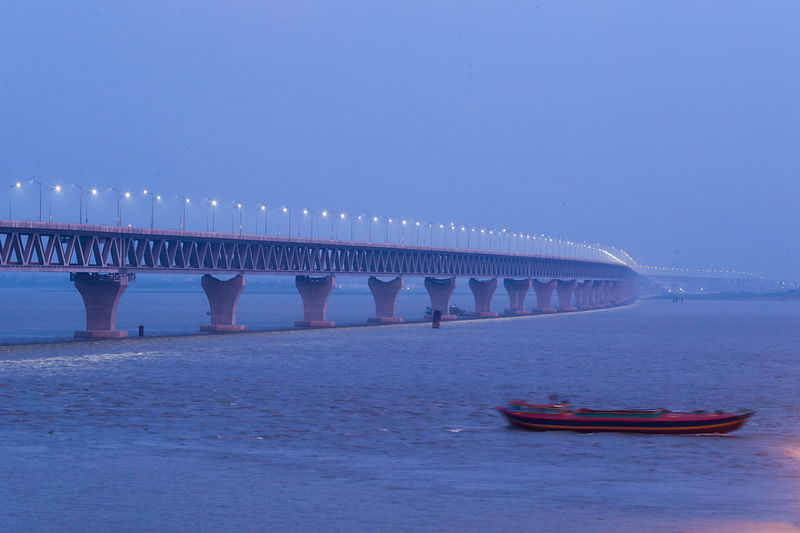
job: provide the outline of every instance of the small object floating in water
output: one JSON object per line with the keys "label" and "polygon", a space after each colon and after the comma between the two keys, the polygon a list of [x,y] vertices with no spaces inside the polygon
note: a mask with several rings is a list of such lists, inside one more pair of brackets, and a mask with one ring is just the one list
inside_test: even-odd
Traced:
{"label": "small object floating in water", "polygon": [[581,432],[614,432],[660,434],[698,434],[727,433],[740,428],[756,411],[750,410],[735,413],[695,411],[690,413],[684,412],[675,412],[665,409],[617,410],[572,409],[569,403],[535,404],[514,400],[506,407],[496,407],[512,425],[535,431],[546,431],[555,430]]}

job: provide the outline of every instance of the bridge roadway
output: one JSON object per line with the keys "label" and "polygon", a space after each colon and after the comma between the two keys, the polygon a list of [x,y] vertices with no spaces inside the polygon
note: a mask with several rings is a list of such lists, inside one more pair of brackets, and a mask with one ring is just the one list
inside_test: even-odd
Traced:
{"label": "bridge roadway", "polygon": [[[121,295],[138,273],[202,273],[201,284],[209,300],[211,324],[201,327],[207,331],[243,331],[246,327],[235,323],[237,303],[246,284],[244,274],[294,275],[304,306],[304,319],[294,324],[299,327],[331,327],[335,324],[326,319],[326,307],[337,275],[371,276],[368,283],[376,302],[376,316],[368,320],[374,323],[395,323],[403,320],[395,315],[395,304],[405,276],[424,276],[433,311],[442,311],[443,321],[456,318],[449,314],[449,301],[458,277],[467,277],[475,299],[474,317],[497,316],[489,310],[499,277],[503,277],[510,302],[508,314],[530,314],[523,304],[531,286],[537,295],[536,312],[570,311],[623,304],[637,297],[640,275],[621,261],[610,256],[608,261],[556,257],[519,253],[356,242],[89,225],[15,221],[0,221],[0,272],[67,272],[81,295],[86,308],[87,328],[74,334],[86,337],[125,337],[127,332],[115,330],[116,309]],[[211,275],[235,275],[225,282]],[[553,292],[557,291],[558,307],[552,307]],[[380,281],[377,276],[395,278],[390,281]]]}

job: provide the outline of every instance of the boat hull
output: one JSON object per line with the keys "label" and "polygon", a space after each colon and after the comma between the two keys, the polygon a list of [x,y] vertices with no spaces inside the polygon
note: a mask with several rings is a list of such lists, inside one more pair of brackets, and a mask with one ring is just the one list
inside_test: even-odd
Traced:
{"label": "boat hull", "polygon": [[588,433],[605,432],[639,433],[648,434],[697,434],[728,433],[738,429],[752,416],[753,412],[712,414],[668,413],[655,417],[614,417],[578,416],[568,412],[560,414],[540,414],[515,411],[499,406],[498,409],[508,420],[514,426],[533,431],[567,431]]}

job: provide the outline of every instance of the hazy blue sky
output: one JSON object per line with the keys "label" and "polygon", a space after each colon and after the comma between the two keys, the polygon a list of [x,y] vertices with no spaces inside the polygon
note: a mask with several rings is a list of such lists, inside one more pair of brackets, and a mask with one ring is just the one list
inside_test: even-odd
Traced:
{"label": "hazy blue sky", "polygon": [[6,1],[0,4],[0,166],[8,184],[19,178],[126,188],[157,187],[163,193],[278,203],[508,228],[618,245],[646,264],[732,267],[787,279],[799,279],[797,215],[800,196],[800,2],[384,2]]}

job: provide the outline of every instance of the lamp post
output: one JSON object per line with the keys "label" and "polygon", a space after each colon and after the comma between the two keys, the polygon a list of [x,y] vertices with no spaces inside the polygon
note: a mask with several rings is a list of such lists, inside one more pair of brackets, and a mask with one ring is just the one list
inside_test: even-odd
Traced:
{"label": "lamp post", "polygon": [[31,180],[31,182],[39,185],[39,222],[43,221],[42,220],[42,182],[37,180]]}
{"label": "lamp post", "polygon": [[184,200],[181,203],[181,230],[186,231],[186,208],[190,203],[190,199],[183,195],[177,195],[180,199]]}
{"label": "lamp post", "polygon": [[147,196],[149,195],[151,200],[151,215],[150,228],[153,229],[154,227],[154,206],[156,200],[161,200],[161,195],[154,195],[154,193],[145,189],[143,192],[144,195]]}
{"label": "lamp post", "polygon": [[60,185],[56,185],[49,191],[48,198],[48,222],[52,222],[53,219],[52,214],[52,192],[61,192],[62,188]]}
{"label": "lamp post", "polygon": [[20,183],[19,181],[9,187],[9,219],[12,220],[13,218],[12,209],[13,211],[13,194],[14,190],[21,187],[21,181]]}
{"label": "lamp post", "polygon": [[[259,211],[263,213],[265,222],[264,223],[264,234],[267,235],[268,233],[268,219],[267,206],[264,204],[260,204]],[[258,234],[258,213],[257,211],[256,222],[256,234]]]}
{"label": "lamp post", "polygon": [[[331,216],[331,221],[330,240],[333,241],[334,239],[334,228],[336,216]],[[327,219],[328,215],[328,211],[327,210],[323,210],[321,214],[323,218]],[[318,238],[319,236],[319,229],[318,231]]]}
{"label": "lamp post", "polygon": [[[353,241],[354,224],[353,217],[352,215],[349,216],[350,220],[350,241]],[[346,212],[345,214],[344,212],[340,214],[340,218],[341,220],[345,220],[346,216]]]}
{"label": "lamp post", "polygon": [[235,217],[236,209],[238,209],[239,217],[239,235],[243,234],[242,233],[242,208],[243,206],[241,202],[235,202],[232,211],[232,229],[231,233],[235,233],[234,223]]}
{"label": "lamp post", "polygon": [[117,211],[116,218],[117,226],[120,227],[121,225],[121,195],[122,197],[121,191],[117,188],[111,186],[110,190],[115,191],[117,195]]}
{"label": "lamp post", "polygon": [[389,231],[389,225],[392,221],[392,219],[384,216],[384,243],[388,243]]}
{"label": "lamp post", "polygon": [[[291,216],[291,210],[288,206],[283,206],[281,209],[282,212],[287,214],[288,216],[288,231],[287,233],[289,238],[291,238],[292,229]],[[280,218],[278,221],[278,236],[280,236]]]}
{"label": "lamp post", "polygon": [[[213,200],[210,202],[211,208],[211,215],[212,213],[211,222],[212,222],[211,227],[211,231],[215,233],[215,213],[216,207],[218,204],[217,200]],[[207,231],[208,229],[208,223],[207,225]]]}
{"label": "lamp post", "polygon": [[310,240],[314,238],[313,228],[314,230],[314,215],[313,210],[308,208],[304,208],[302,212],[304,216],[305,215],[309,215],[310,213],[310,223],[309,232]]}
{"label": "lamp post", "polygon": [[91,196],[95,196],[99,193],[98,192],[96,188],[92,188],[91,191],[86,193],[85,217],[85,224],[88,224],[88,214],[89,200],[90,194],[91,192]]}

